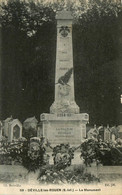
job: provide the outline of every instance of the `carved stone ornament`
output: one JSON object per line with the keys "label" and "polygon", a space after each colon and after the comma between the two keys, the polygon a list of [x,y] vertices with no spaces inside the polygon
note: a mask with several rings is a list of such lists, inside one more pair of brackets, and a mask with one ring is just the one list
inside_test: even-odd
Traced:
{"label": "carved stone ornament", "polygon": [[70,32],[70,28],[69,30],[68,26],[61,26],[60,31],[59,29],[59,34],[60,32],[63,37],[67,37],[69,32]]}
{"label": "carved stone ornament", "polygon": [[79,112],[79,107],[77,105],[74,101],[69,101],[65,99],[65,100],[58,102],[54,102],[50,108],[50,113],[53,113],[51,114],[56,113],[73,113],[78,114]]}
{"label": "carved stone ornament", "polygon": [[59,94],[62,96],[68,96],[71,89],[71,87],[67,85],[63,85],[59,84],[58,88],[59,90]]}

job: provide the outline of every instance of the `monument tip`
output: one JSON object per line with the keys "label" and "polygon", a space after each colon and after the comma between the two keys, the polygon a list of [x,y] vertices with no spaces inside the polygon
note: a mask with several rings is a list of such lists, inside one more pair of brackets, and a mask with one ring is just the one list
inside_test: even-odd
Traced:
{"label": "monument tip", "polygon": [[62,11],[58,11],[56,15],[56,19],[59,20],[67,19],[72,20],[73,18],[71,11],[63,10]]}

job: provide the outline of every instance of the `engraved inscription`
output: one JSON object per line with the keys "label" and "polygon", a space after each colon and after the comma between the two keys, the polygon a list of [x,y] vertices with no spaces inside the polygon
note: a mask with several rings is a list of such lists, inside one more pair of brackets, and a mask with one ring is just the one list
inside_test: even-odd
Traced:
{"label": "engraved inscription", "polygon": [[62,127],[60,128],[56,128],[56,132],[57,132],[55,136],[56,137],[66,137],[64,136],[68,137],[66,136],[70,137],[73,137],[73,131],[74,131],[72,127],[66,127],[68,128]]}

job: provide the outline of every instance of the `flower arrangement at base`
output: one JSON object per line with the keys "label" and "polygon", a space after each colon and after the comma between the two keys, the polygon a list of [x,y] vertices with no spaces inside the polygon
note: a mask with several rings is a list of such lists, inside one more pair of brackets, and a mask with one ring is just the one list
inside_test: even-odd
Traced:
{"label": "flower arrangement at base", "polygon": [[87,139],[82,143],[80,147],[81,149],[81,157],[83,157],[85,165],[90,167],[93,162],[96,162],[97,165],[100,164],[108,166],[118,166],[122,165],[122,152],[116,147],[111,144],[111,142],[105,142],[100,139],[96,140],[92,139]]}
{"label": "flower arrangement at base", "polygon": [[[29,140],[31,141],[27,141],[26,139],[17,140],[16,142],[14,141],[10,143],[7,143],[7,145],[2,145],[1,148],[1,155],[3,160],[3,164],[12,164],[13,161],[14,164],[18,163],[22,165],[30,172],[30,171],[34,171],[44,165],[48,163],[49,159],[49,157],[50,156],[46,155],[46,151],[44,146],[41,141],[40,138],[34,137]],[[7,162],[10,161],[12,161],[11,162]]]}
{"label": "flower arrangement at base", "polygon": [[38,178],[39,183],[42,184],[46,184],[44,185],[51,184],[57,184],[61,185],[66,184],[74,184],[91,183],[97,183],[101,180],[100,179],[89,173],[85,173],[83,168],[81,166],[80,168],[78,167],[74,169],[73,169],[69,167],[65,169],[60,169],[60,170],[55,167],[55,165],[53,165],[44,168],[40,170],[40,174]]}
{"label": "flower arrangement at base", "polygon": [[79,157],[83,157],[84,161],[84,164],[87,166],[91,166],[91,164],[92,164],[94,159],[96,159],[96,145],[97,147],[96,142],[97,141],[90,139],[85,141],[81,144],[80,149],[81,147],[81,156]]}
{"label": "flower arrangement at base", "polygon": [[67,144],[61,144],[59,145],[58,145],[53,148],[53,152],[52,156],[54,156],[53,161],[54,159],[54,164],[57,169],[59,169],[59,170],[71,165],[71,161],[74,157],[74,149],[69,146],[71,145]]}

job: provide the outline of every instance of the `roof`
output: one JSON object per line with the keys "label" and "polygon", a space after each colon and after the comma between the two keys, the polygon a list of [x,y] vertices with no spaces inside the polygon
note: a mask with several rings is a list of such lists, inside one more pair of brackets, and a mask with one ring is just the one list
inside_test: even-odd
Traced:
{"label": "roof", "polygon": [[32,137],[31,136],[30,141],[35,140],[41,141],[40,140],[40,138],[38,137]]}
{"label": "roof", "polygon": [[93,128],[89,130],[88,133],[89,134],[97,134],[97,130]]}
{"label": "roof", "polygon": [[9,124],[13,124],[15,122],[19,122],[21,125],[21,122],[17,119],[13,119],[13,120],[9,122]]}
{"label": "roof", "polygon": [[103,125],[102,125],[98,127],[98,130],[104,130]]}
{"label": "roof", "polygon": [[34,117],[36,116],[28,118],[24,121],[24,123],[27,122],[28,122],[28,123],[33,121],[34,119],[36,123],[37,122],[38,122],[36,118]]}
{"label": "roof", "polygon": [[122,132],[122,125],[120,125],[118,126],[119,132],[118,130],[119,133]]}
{"label": "roof", "polygon": [[109,131],[110,133],[110,129],[108,128],[104,128],[104,131]]}
{"label": "roof", "polygon": [[9,117],[5,119],[4,122],[8,122],[12,120],[12,117]]}
{"label": "roof", "polygon": [[117,128],[114,126],[110,128],[110,131],[113,133],[117,132]]}
{"label": "roof", "polygon": [[73,18],[73,16],[72,16],[70,11],[62,10],[64,11],[59,11],[56,15],[56,19],[59,20],[67,19],[68,20],[72,20]]}

